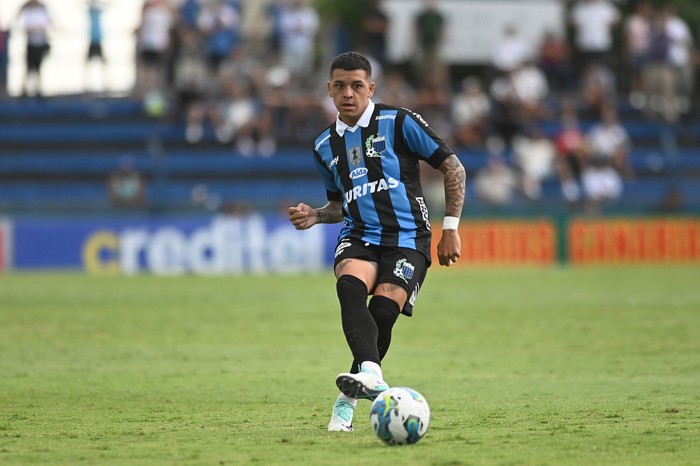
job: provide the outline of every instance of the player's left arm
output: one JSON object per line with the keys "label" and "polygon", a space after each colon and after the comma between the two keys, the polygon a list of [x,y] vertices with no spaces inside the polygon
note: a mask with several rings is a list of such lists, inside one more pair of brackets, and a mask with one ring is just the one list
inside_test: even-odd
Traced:
{"label": "player's left arm", "polygon": [[439,169],[443,174],[444,180],[445,202],[445,217],[450,217],[454,220],[444,223],[443,228],[442,235],[437,247],[437,252],[440,265],[449,266],[457,261],[461,254],[461,241],[457,226],[458,219],[460,219],[465,198],[466,178],[466,172],[463,166],[455,154],[451,154],[440,164]]}

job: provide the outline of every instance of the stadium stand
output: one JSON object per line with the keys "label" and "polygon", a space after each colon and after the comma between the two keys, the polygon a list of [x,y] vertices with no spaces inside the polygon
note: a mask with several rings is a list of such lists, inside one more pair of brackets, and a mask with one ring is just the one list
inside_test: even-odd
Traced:
{"label": "stadium stand", "polygon": [[[313,164],[309,147],[283,147],[270,158],[243,157],[231,146],[218,143],[211,128],[206,129],[204,141],[195,146],[185,143],[183,123],[149,118],[139,101],[128,98],[90,98],[77,96],[36,99],[7,99],[0,102],[0,211],[6,215],[57,211],[79,213],[112,211],[106,187],[107,178],[125,156],[132,158],[136,169],[146,176],[148,191],[147,210],[174,212],[202,209],[193,199],[193,193],[203,186],[225,203],[246,202],[259,211],[275,211],[285,203],[301,201],[325,203],[325,194]],[[631,158],[635,176],[625,180],[624,194],[613,210],[632,213],[658,211],[670,190],[680,194],[683,201],[680,211],[700,211],[700,124],[667,128],[636,115],[630,109],[620,108],[624,124],[633,142]],[[556,178],[545,180],[541,200],[535,202],[520,198],[499,210],[507,213],[538,210],[549,212],[567,209]],[[458,154],[471,174],[475,173],[485,165],[488,155],[485,150],[458,149]],[[489,207],[480,204],[470,187],[470,212],[488,211]],[[556,130],[556,124],[547,124],[543,129],[550,135]]]}

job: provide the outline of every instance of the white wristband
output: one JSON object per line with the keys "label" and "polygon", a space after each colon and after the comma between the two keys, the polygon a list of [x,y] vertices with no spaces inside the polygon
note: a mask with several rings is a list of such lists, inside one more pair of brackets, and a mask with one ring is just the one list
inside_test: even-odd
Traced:
{"label": "white wristband", "polygon": [[445,230],[457,230],[458,228],[459,223],[460,219],[457,217],[449,216],[445,216],[447,217],[444,217],[442,229]]}

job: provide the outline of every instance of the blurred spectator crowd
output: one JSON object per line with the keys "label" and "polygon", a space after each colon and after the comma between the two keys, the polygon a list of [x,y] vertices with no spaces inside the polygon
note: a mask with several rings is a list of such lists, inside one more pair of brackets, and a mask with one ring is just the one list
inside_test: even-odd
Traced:
{"label": "blurred spectator crowd", "polygon": [[[210,127],[219,143],[233,145],[242,156],[272,156],[280,145],[306,145],[321,129],[335,119],[336,112],[325,92],[327,58],[349,46],[368,54],[375,64],[376,100],[417,111],[457,150],[472,149],[488,153],[488,161],[474,180],[478,195],[487,203],[506,204],[518,193],[536,201],[541,195],[541,182],[548,177],[559,177],[563,196],[570,202],[594,206],[621,196],[624,177],[632,175],[628,159],[632,141],[619,120],[619,107],[630,107],[642,118],[673,125],[697,117],[699,57],[695,30],[669,4],[638,0],[625,15],[618,4],[609,0],[572,0],[565,3],[567,31],[548,31],[537,44],[522,37],[517,24],[506,25],[491,52],[491,62],[477,72],[456,77],[452,68],[442,61],[440,51],[449,23],[436,0],[425,0],[413,21],[416,49],[411,63],[392,64],[387,57],[387,39],[391,20],[378,0],[352,1],[361,21],[352,25],[343,24],[343,14],[332,17],[332,35],[322,27],[320,3],[309,0],[244,1],[240,0],[145,0],[137,33],[138,72],[134,91],[152,114],[184,121],[184,137],[189,144],[201,143]],[[27,69],[39,72],[35,54]],[[36,26],[24,13],[27,31]],[[557,131],[543,132],[543,122]],[[40,1],[30,0],[27,5],[34,8]]]}

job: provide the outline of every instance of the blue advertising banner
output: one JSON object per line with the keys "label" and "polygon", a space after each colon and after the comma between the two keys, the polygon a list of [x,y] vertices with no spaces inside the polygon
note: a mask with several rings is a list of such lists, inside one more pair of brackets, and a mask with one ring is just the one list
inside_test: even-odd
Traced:
{"label": "blue advertising banner", "polygon": [[254,216],[244,217],[215,216],[209,217],[118,219],[18,219],[13,221],[11,260],[14,270],[45,269],[79,269],[98,274],[131,274],[146,273],[165,274],[288,273],[323,270],[332,264],[334,246],[341,225],[318,225],[306,231],[298,231],[282,216]]}

